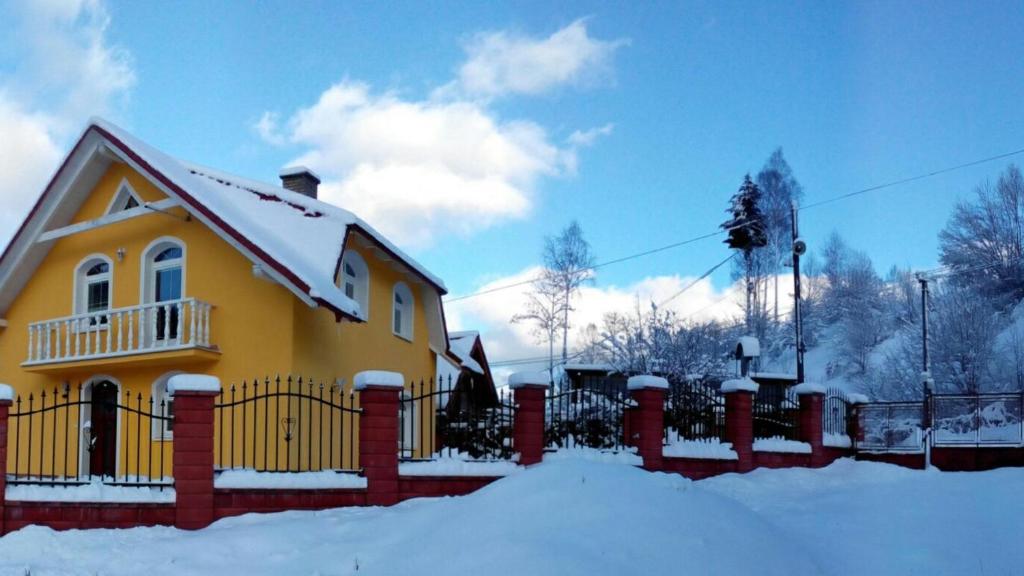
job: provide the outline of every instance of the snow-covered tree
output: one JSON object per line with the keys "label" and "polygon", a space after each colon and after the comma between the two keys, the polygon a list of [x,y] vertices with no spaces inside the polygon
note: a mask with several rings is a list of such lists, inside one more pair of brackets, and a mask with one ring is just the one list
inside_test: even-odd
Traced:
{"label": "snow-covered tree", "polygon": [[748,331],[755,332],[755,319],[757,311],[761,309],[759,296],[754,284],[759,272],[756,267],[757,262],[754,257],[754,251],[765,246],[768,241],[761,209],[761,191],[747,173],[737,193],[731,198],[729,212],[733,216],[720,226],[728,232],[728,238],[724,241],[731,249],[738,250],[743,254],[743,277],[746,290],[746,296],[744,308],[746,327]]}
{"label": "snow-covered tree", "polygon": [[976,188],[974,201],[960,202],[940,235],[940,257],[943,264],[961,272],[954,277],[958,284],[975,286],[977,292],[998,300],[997,305],[1004,307],[1024,298],[1024,177],[1017,165],[1010,165],[1001,175],[994,186],[986,182]]}
{"label": "snow-covered tree", "polygon": [[934,296],[929,318],[932,374],[940,391],[967,393],[990,391],[997,386],[993,376],[995,356],[996,339],[1002,326],[998,313],[992,308],[988,300],[980,297],[972,288],[942,281],[933,292]]}
{"label": "snow-covered tree", "polygon": [[[761,191],[765,233],[767,237],[766,249],[755,254],[755,258],[760,258],[766,260],[761,267],[766,276],[762,284],[763,290],[762,303],[766,314],[769,300],[772,302],[771,314],[775,323],[780,322],[778,309],[779,297],[779,276],[791,260],[791,245],[792,229],[791,206],[802,198],[803,191],[784,155],[781,147],[773,152],[757,175],[756,182]],[[770,282],[773,296],[770,300],[767,292]]]}

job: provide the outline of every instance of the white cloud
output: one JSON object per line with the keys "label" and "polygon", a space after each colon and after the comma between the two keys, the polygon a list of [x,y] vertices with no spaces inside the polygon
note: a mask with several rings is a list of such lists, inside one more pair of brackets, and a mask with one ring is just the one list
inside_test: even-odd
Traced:
{"label": "white cloud", "polygon": [[52,120],[45,116],[28,112],[18,107],[0,92],[0,146],[0,225],[0,245],[4,244],[13,233],[46,182],[48,174],[54,170],[61,156],[61,151],[51,132]]}
{"label": "white cloud", "polygon": [[601,81],[610,77],[610,62],[616,50],[629,42],[623,39],[604,41],[589,36],[585,19],[579,19],[542,40],[505,31],[481,33],[474,36],[464,46],[468,60],[459,68],[456,81],[442,89],[441,93],[453,92],[473,97],[491,98],[511,94],[538,95],[564,85],[580,85]]}
{"label": "white cloud", "polygon": [[[515,313],[523,310],[530,287],[526,286],[493,292],[469,299],[446,303],[445,310],[449,330],[480,330],[489,360],[493,362],[513,359],[545,357],[548,347],[537,343],[528,324],[513,324],[509,321]],[[695,277],[664,275],[645,278],[626,286],[585,286],[574,302],[575,311],[570,316],[569,352],[577,349],[578,329],[592,323],[600,327],[605,314],[612,312],[634,313],[638,304],[645,313],[652,302],[661,304],[695,281]],[[741,316],[742,286],[736,283],[722,290],[716,290],[709,279],[703,279],[662,307],[676,313],[679,318],[692,321],[705,320],[739,320]],[[479,287],[478,292],[530,280],[538,274],[540,268],[532,267],[510,276],[493,280]],[[786,299],[791,290],[791,278],[785,275],[780,282],[780,313],[787,314],[791,307]],[[542,361],[533,366],[521,365],[494,371],[503,375],[516,370],[542,368],[546,362]],[[560,355],[560,344],[556,348],[556,357]]]}
{"label": "white cloud", "polygon": [[593,145],[599,137],[610,136],[615,126],[610,123],[603,126],[589,129],[584,131],[576,130],[568,137],[567,142],[572,145],[578,147],[588,147]]}
{"label": "white cloud", "polygon": [[131,55],[126,49],[109,43],[106,37],[110,19],[103,3],[98,0],[49,0],[42,2],[24,2],[16,10],[19,18],[17,35],[22,45],[24,57],[17,69],[17,76],[7,82],[27,96],[26,100],[35,104],[41,101],[61,130],[76,130],[89,116],[110,114],[122,103],[136,82]]}
{"label": "white cloud", "polygon": [[2,56],[12,73],[0,77],[0,175],[0,243],[6,243],[55,169],[70,139],[82,127],[89,116],[114,113],[127,96],[135,81],[130,55],[126,51],[107,42],[106,35],[109,18],[103,4],[97,0],[51,0],[16,4],[6,25],[11,27],[8,37],[16,40],[17,49]]}
{"label": "white cloud", "polygon": [[[295,146],[304,150],[293,162],[314,168],[324,179],[320,198],[352,210],[401,245],[421,248],[433,242],[439,234],[469,235],[510,219],[526,217],[532,207],[540,179],[576,175],[579,150],[612,132],[612,124],[572,133],[563,144],[557,144],[543,127],[529,120],[505,120],[487,105],[488,98],[500,92],[533,94],[564,83],[576,83],[602,69],[621,41],[604,42],[590,37],[582,19],[544,39],[532,39],[501,32],[478,35],[467,46],[467,60],[456,79],[422,100],[404,98],[393,92],[377,92],[365,83],[345,79],[324,91],[315,103],[283,118],[277,112],[266,112],[251,126],[264,142],[277,146]],[[481,84],[484,75],[491,79]]]}
{"label": "white cloud", "polygon": [[393,93],[374,94],[367,84],[344,81],[327,89],[313,106],[299,110],[282,126],[271,113],[266,113],[254,127],[269,144],[285,140],[308,150],[294,161],[318,171],[325,178],[320,197],[355,212],[400,244],[420,246],[431,243],[439,232],[467,235],[509,219],[525,217],[531,207],[538,179],[574,174],[577,162],[575,145],[557,146],[541,125],[525,120],[504,121],[483,105],[472,101],[404,100]]}

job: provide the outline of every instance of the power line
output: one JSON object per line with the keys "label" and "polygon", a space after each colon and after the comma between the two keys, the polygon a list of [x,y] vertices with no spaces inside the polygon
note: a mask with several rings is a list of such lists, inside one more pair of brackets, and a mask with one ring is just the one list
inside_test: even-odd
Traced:
{"label": "power line", "polygon": [[717,264],[712,267],[696,279],[657,305],[659,308],[663,307],[670,302],[690,289],[698,283],[708,277],[719,268],[734,258],[736,254],[735,252]]}
{"label": "power line", "polygon": [[[729,230],[720,230],[718,231],[644,251],[575,270],[574,273],[591,271],[611,265],[658,253],[725,233]],[[445,299],[445,303],[450,303],[468,299],[533,283],[538,278],[531,279],[503,285],[461,296]]]}
{"label": "power line", "polygon": [[[546,363],[550,361],[551,357],[547,355],[543,356],[533,357],[528,357],[491,362],[488,364],[491,366],[505,367],[509,366],[544,362]],[[585,351],[577,351],[567,356],[566,361],[575,359],[582,355]],[[556,366],[562,365],[561,358],[555,358],[556,362],[553,364]]]}
{"label": "power line", "polygon": [[[1014,156],[1024,153],[1024,148],[1013,151],[967,162],[921,174],[873,186],[842,194],[823,200],[798,207],[798,211],[811,209],[835,202],[892,187],[928,178],[966,168]],[[573,272],[586,272],[683,246],[726,233],[732,229],[723,229],[651,249],[575,270]],[[445,299],[444,303],[451,303],[465,300],[533,283],[537,278],[506,284],[464,295]]]}
{"label": "power line", "polygon": [[806,210],[864,194],[895,186],[929,178],[938,175],[1010,157],[1024,153],[1024,148],[1017,150],[940,169],[910,177],[901,179],[843,194],[827,199],[800,207],[799,210]]}

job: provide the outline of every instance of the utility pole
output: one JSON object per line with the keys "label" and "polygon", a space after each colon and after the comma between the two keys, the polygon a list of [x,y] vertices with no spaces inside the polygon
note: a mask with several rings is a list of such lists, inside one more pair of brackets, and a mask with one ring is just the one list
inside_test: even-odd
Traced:
{"label": "utility pole", "polygon": [[921,287],[921,305],[922,327],[922,376],[927,391],[928,380],[930,377],[930,369],[928,319],[928,303],[929,295],[928,278],[919,273],[917,277]]}
{"label": "utility pole", "polygon": [[917,278],[921,287],[922,350],[922,385],[923,399],[922,424],[925,429],[923,439],[925,455],[925,466],[927,470],[931,465],[930,447],[931,443],[931,396],[933,385],[930,370],[928,319],[928,303],[929,293],[928,278],[922,274],[918,274]]}
{"label": "utility pole", "polygon": [[796,348],[797,383],[803,383],[805,378],[804,365],[804,355],[806,350],[803,339],[802,320],[801,287],[800,256],[806,252],[806,244],[799,237],[798,220],[797,216],[798,212],[796,204],[794,201],[791,205],[792,231],[792,256],[794,280],[794,317]]}

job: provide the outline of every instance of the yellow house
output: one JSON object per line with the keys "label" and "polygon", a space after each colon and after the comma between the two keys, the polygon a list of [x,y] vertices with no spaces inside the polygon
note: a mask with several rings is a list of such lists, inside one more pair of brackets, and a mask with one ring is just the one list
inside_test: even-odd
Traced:
{"label": "yellow house", "polygon": [[[169,420],[146,418],[146,413],[167,417],[173,410],[165,388],[169,376],[184,372],[217,375],[226,388],[219,403],[229,403],[232,382],[240,399],[242,380],[269,377],[301,374],[309,391],[350,405],[353,375],[367,369],[397,371],[411,381],[435,375],[438,356],[449,354],[442,302],[444,283],[353,214],[316,199],[317,176],[303,168],[281,171],[283,187],[256,182],[174,159],[106,121],[95,120],[87,127],[0,258],[0,381],[12,385],[20,400],[11,411],[21,413],[64,402],[66,410],[12,419],[8,470],[48,477],[93,475],[161,477],[168,474],[174,434]],[[268,456],[288,447],[255,428],[256,417],[268,431],[284,427],[288,436],[317,418],[313,402],[301,425],[302,409],[276,407],[291,397],[286,394],[254,410],[253,434],[245,436],[237,413],[225,424],[227,410],[218,410],[218,466],[239,465],[234,448],[275,470]],[[34,454],[38,443],[46,449],[26,471],[25,453]],[[348,450],[344,467],[356,467],[358,457]],[[98,399],[120,406],[103,415]],[[309,453],[303,469],[319,467]],[[35,439],[26,438],[26,426],[34,427]],[[116,454],[97,459],[100,449]]]}

